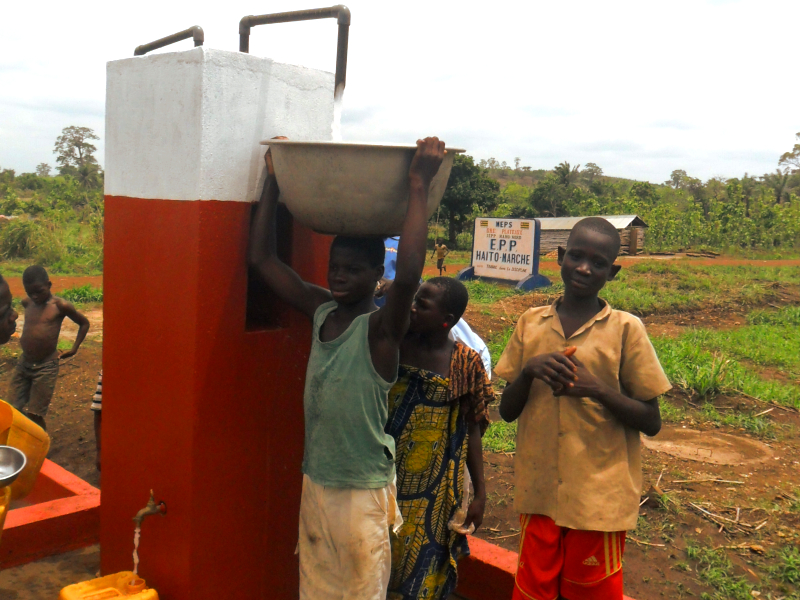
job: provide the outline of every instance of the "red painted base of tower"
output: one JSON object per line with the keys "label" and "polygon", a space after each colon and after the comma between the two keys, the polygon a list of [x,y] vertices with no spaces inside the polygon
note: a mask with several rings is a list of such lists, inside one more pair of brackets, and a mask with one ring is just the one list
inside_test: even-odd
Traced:
{"label": "red painted base of tower", "polygon": [[[133,516],[148,500],[150,488],[167,506],[167,516],[149,516],[142,524],[140,572],[165,600],[296,598],[299,574],[295,554],[303,445],[303,388],[311,326],[301,315],[278,306],[280,325],[254,330],[246,324],[248,282],[246,260],[251,204],[236,202],[148,200],[107,196],[105,212],[103,495],[101,510],[102,571],[108,573],[132,568]],[[324,284],[330,238],[315,234],[288,219],[281,236],[291,236],[289,261],[304,279]]]}

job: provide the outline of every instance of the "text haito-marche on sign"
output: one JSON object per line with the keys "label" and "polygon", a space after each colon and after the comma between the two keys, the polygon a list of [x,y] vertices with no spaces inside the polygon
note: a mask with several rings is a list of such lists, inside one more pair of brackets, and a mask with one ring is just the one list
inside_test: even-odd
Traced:
{"label": "text haito-marche on sign", "polygon": [[515,219],[477,218],[475,222],[472,264],[475,276],[505,279],[519,281],[533,274],[533,257],[535,224],[533,220]]}

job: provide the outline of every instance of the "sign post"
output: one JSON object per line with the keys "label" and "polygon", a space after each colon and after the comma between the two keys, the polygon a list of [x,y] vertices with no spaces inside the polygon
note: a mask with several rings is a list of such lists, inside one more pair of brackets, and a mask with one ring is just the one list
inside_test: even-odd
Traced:
{"label": "sign post", "polygon": [[516,289],[529,290],[550,285],[549,279],[539,274],[539,251],[541,228],[539,219],[519,219],[478,217],[475,221],[474,227],[471,266],[458,273],[458,279],[467,280],[480,278],[516,282]]}

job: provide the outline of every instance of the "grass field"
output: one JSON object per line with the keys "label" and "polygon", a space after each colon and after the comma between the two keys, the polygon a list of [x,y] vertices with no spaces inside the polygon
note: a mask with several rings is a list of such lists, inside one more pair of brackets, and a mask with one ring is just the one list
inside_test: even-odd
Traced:
{"label": "grass field", "polygon": [[608,283],[601,294],[615,308],[641,315],[733,306],[757,306],[775,295],[776,287],[782,285],[800,285],[800,270],[796,267],[706,266],[664,261],[647,261],[623,269],[615,280]]}

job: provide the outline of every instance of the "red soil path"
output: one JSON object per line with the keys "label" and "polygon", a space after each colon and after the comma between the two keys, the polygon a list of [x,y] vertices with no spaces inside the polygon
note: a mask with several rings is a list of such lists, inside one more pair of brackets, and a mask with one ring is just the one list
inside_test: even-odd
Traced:
{"label": "red soil path", "polygon": [[[52,291],[56,293],[65,289],[88,284],[98,288],[103,288],[103,275],[97,276],[49,276],[52,283]],[[13,297],[24,297],[25,293],[21,277],[7,277],[5,279],[8,283]]]}

